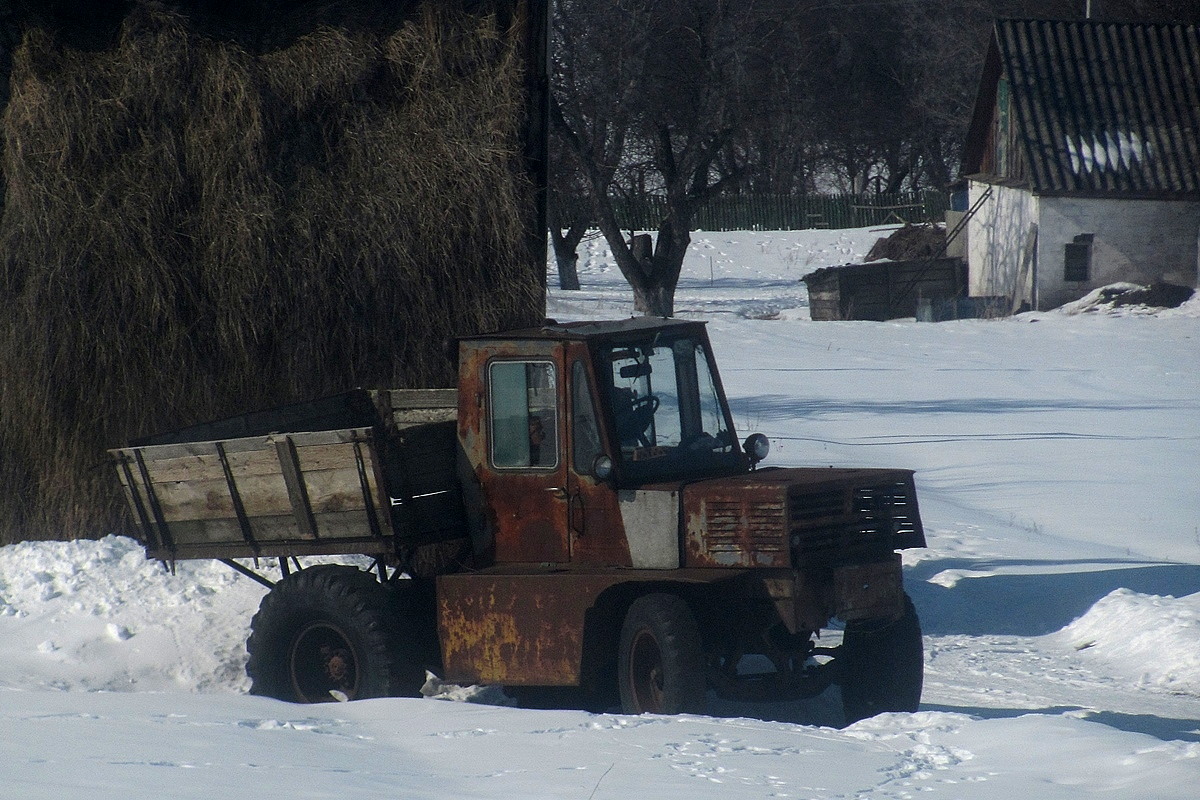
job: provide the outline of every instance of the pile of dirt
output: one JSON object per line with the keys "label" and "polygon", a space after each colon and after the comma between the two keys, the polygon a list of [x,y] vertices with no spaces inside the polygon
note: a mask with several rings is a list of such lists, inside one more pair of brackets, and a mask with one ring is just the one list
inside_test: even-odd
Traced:
{"label": "pile of dirt", "polygon": [[906,224],[887,237],[879,239],[867,254],[866,262],[885,259],[900,261],[935,258],[942,254],[945,245],[946,233],[943,226],[933,224],[923,225]]}
{"label": "pile of dirt", "polygon": [[1120,282],[1097,288],[1081,299],[1062,305],[1058,311],[1071,315],[1089,313],[1134,314],[1154,313],[1160,310],[1178,308],[1188,302],[1196,293],[1193,288],[1162,282],[1146,286],[1125,282]]}
{"label": "pile of dirt", "polygon": [[1142,287],[1118,293],[1115,297],[1109,298],[1113,307],[1136,305],[1158,308],[1177,308],[1192,298],[1196,291],[1192,288],[1163,282],[1158,282],[1146,287]]}

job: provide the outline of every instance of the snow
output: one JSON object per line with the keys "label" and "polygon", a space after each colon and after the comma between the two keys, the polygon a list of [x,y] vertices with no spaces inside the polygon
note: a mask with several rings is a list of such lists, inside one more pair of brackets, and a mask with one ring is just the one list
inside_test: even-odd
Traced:
{"label": "snow", "polygon": [[1154,158],[1154,147],[1150,142],[1144,141],[1136,131],[1118,131],[1093,132],[1090,137],[1065,135],[1066,150],[1070,154],[1072,169],[1075,173],[1090,172],[1117,171],[1123,169],[1130,170],[1140,162],[1147,162]]}
{"label": "snow", "polygon": [[[677,297],[679,316],[707,319],[738,427],[772,438],[771,464],[905,467],[915,469],[930,547],[905,553],[906,582],[923,621],[927,666],[922,709],[841,726],[835,690],[811,701],[770,707],[713,703],[714,716],[644,717],[514,708],[500,691],[429,684],[435,699],[388,699],[318,706],[295,706],[246,694],[244,639],[264,588],[217,563],[183,562],[172,575],[127,539],[28,543],[0,548],[0,796],[26,799],[159,797],[368,798],[929,798],[1192,798],[1200,775],[1200,456],[1200,299],[1168,311],[1093,308],[1090,313],[1044,312],[1006,319],[929,323],[810,322],[801,276],[819,267],[858,261],[885,229],[696,234]],[[590,239],[581,249],[582,292],[551,291],[547,312],[560,319],[622,317],[632,313],[630,294],[602,240]]]}

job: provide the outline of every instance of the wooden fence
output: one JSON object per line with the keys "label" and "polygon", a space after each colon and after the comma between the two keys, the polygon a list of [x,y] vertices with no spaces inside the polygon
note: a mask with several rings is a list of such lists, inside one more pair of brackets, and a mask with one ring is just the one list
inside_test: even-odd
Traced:
{"label": "wooden fence", "polygon": [[[700,208],[693,222],[693,229],[715,231],[742,230],[795,230],[815,228],[849,228],[909,222],[914,223],[942,221],[949,206],[949,197],[945,192],[926,190],[894,194],[862,196],[846,194],[789,196],[779,195],[735,195],[716,197]],[[666,214],[666,199],[653,194],[639,197],[613,199],[619,225],[626,230],[655,230]]]}

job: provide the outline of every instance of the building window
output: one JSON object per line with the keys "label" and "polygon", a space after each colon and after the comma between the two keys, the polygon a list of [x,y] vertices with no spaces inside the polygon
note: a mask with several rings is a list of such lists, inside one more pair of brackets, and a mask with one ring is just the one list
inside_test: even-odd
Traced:
{"label": "building window", "polygon": [[495,362],[490,366],[489,397],[492,465],[498,468],[537,469],[554,469],[558,463],[557,433],[558,429],[555,366],[548,362]]}
{"label": "building window", "polygon": [[1064,280],[1068,282],[1086,282],[1090,279],[1092,256],[1092,247],[1094,234],[1087,233],[1075,236],[1073,242],[1065,244],[1064,261]]}
{"label": "building window", "polygon": [[996,138],[995,142],[996,152],[996,175],[1005,176],[1009,174],[1009,158],[1011,142],[1010,117],[1010,103],[1009,82],[1002,76],[998,81],[997,87]]}

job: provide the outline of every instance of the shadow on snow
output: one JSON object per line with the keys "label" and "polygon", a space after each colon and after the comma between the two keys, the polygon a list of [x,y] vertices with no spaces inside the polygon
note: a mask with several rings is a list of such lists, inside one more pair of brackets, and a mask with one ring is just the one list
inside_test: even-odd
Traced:
{"label": "shadow on snow", "polygon": [[1109,711],[1096,711],[1077,706],[1058,706],[1039,709],[973,707],[955,706],[939,704],[922,704],[921,711],[927,711],[965,714],[982,719],[1003,719],[1034,715],[1057,716],[1068,714],[1090,722],[1095,722],[1122,731],[1147,735],[1166,741],[1200,742],[1200,723],[1193,719],[1178,719],[1146,714],[1131,714]]}
{"label": "shadow on snow", "polygon": [[[1115,590],[1124,588],[1141,594],[1180,597],[1200,592],[1200,565],[1094,560],[1020,560],[936,559],[922,562],[906,569],[906,586],[920,614],[925,635],[994,635],[1039,636],[1057,632],[1090,610],[1095,603]],[[947,570],[963,571],[952,588],[929,582],[929,579]],[[988,574],[992,570],[1018,570],[1024,568],[1037,569],[1037,574]]]}

